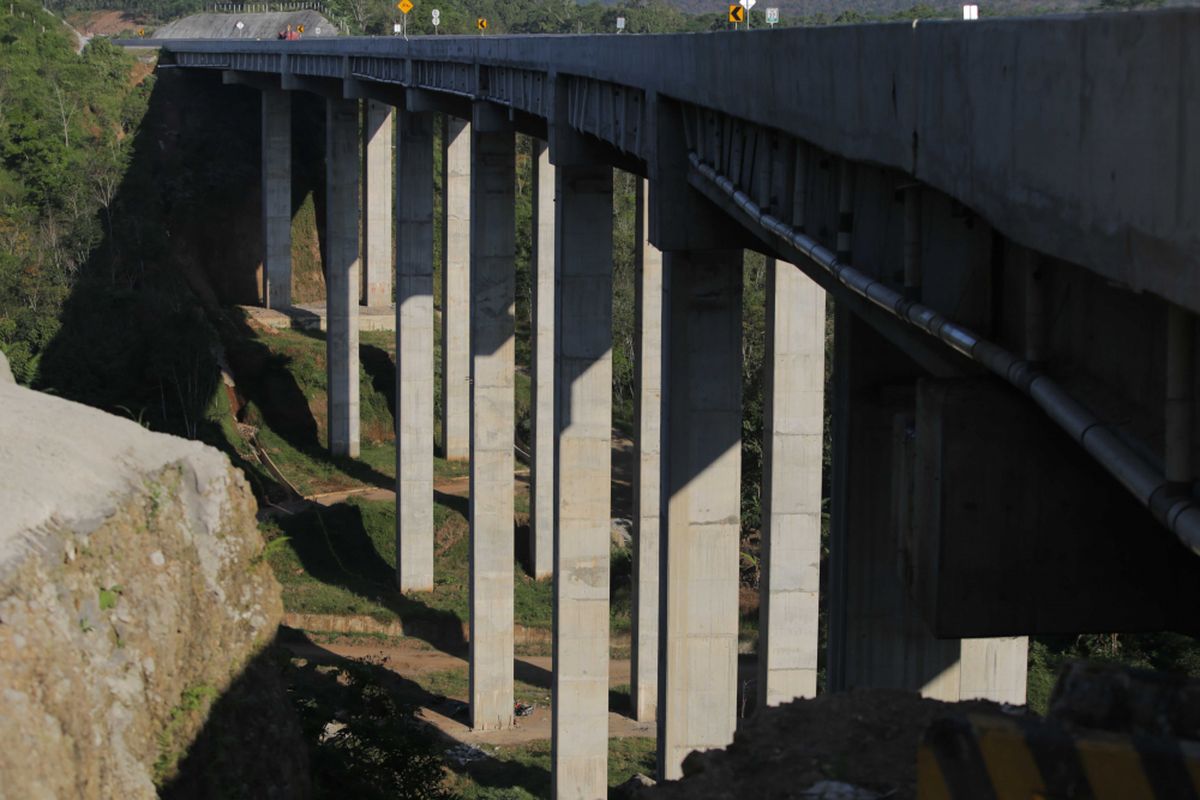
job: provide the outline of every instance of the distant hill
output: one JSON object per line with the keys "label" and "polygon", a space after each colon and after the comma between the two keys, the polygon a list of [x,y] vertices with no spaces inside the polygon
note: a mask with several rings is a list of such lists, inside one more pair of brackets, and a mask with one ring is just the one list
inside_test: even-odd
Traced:
{"label": "distant hill", "polygon": [[[820,17],[831,19],[846,13],[855,13],[871,17],[884,17],[906,13],[918,6],[948,15],[958,15],[965,0],[838,0],[760,0],[759,7],[778,6],[785,17],[798,19]],[[981,14],[998,14],[1012,16],[1097,10],[1110,7],[1115,10],[1131,7],[1145,8],[1190,5],[1200,5],[1200,0],[1169,0],[1141,2],[1136,0],[1022,0],[975,0],[981,9]],[[667,0],[670,4],[688,13],[705,13],[723,6],[724,0]]]}

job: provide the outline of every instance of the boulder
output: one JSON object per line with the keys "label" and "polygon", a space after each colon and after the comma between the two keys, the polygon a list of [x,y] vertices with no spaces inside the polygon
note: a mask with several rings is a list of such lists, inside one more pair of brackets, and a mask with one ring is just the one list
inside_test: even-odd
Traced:
{"label": "boulder", "polygon": [[234,683],[273,637],[282,614],[280,589],[263,558],[264,544],[255,522],[256,503],[242,474],[220,452],[198,443],[151,432],[128,420],[0,381],[0,688],[0,717],[14,729],[0,752],[0,797],[154,798],[204,724],[208,707]]}

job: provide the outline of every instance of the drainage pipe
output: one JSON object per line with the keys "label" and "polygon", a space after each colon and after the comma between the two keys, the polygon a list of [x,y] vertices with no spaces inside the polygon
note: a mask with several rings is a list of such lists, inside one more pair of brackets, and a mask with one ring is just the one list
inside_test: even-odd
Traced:
{"label": "drainage pipe", "polygon": [[1188,496],[1179,494],[1164,476],[1147,464],[1108,427],[1049,377],[1039,372],[1033,365],[928,307],[908,299],[872,277],[840,261],[828,248],[763,210],[736,185],[690,152],[689,161],[696,171],[726,195],[753,221],[797,250],[843,286],[897,318],[918,328],[1005,380],[1035,401],[1040,408],[1191,550],[1200,556],[1200,507]]}

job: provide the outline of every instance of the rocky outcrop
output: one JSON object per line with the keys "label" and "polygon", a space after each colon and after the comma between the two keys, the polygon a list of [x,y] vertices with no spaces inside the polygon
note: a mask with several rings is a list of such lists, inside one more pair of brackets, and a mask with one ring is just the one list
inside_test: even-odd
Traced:
{"label": "rocky outcrop", "polygon": [[279,587],[262,557],[264,545],[255,523],[256,504],[243,476],[217,451],[201,444],[150,432],[129,421],[0,380],[0,714],[10,731],[0,755],[0,798],[150,798],[174,773],[176,764],[204,724],[207,708],[233,684],[274,636],[282,611]]}

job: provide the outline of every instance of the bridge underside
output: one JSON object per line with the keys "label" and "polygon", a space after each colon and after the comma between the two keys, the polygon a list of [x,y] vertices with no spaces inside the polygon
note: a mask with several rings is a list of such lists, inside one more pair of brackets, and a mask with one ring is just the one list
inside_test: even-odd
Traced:
{"label": "bridge underside", "polygon": [[[441,235],[442,451],[471,461],[471,724],[481,729],[512,725],[513,575],[514,136],[534,136],[532,565],[536,577],[554,576],[554,796],[592,798],[606,794],[611,408],[612,168],[639,174],[633,701],[637,719],[658,721],[660,774],[676,778],[687,752],[729,744],[736,724],[741,429],[742,251],[765,252],[768,271],[759,700],[770,705],[817,692],[826,358],[833,372],[826,688],[894,685],[948,700],[975,697],[1023,703],[1028,634],[1195,628],[1200,579],[1200,512],[1194,504],[1195,311],[1200,309],[1200,159],[1188,158],[1184,142],[1200,140],[1199,55],[1183,43],[1200,29],[1200,12],[1183,12],[982,23],[851,27],[703,37],[572,37],[263,43],[171,42],[161,64],[211,73],[262,92],[264,302],[289,304],[290,92],[316,93],[327,103],[326,140],[331,448],[356,455],[358,303],[387,304],[395,287],[397,346],[397,588],[406,594],[432,588],[433,302],[434,238]],[[443,229],[433,227],[434,125],[442,124]],[[1133,64],[1156,76],[1153,92],[1117,79]],[[834,350],[825,353],[827,296],[833,300]]]}

